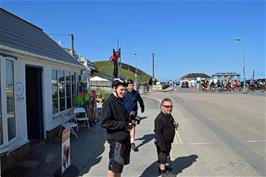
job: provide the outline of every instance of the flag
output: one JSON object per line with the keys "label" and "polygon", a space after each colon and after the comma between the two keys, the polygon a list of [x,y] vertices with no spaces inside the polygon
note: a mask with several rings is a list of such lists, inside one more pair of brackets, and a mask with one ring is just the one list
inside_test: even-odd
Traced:
{"label": "flag", "polygon": [[114,65],[113,74],[114,78],[117,78],[118,76],[118,60],[120,57],[121,55],[120,50],[119,48],[116,52],[115,49],[113,49],[113,54],[110,56],[109,61],[113,63]]}
{"label": "flag", "polygon": [[116,52],[113,48],[113,54],[110,56],[109,61],[112,61],[110,62],[115,63],[118,59],[119,57],[120,59],[120,49],[117,51]]}

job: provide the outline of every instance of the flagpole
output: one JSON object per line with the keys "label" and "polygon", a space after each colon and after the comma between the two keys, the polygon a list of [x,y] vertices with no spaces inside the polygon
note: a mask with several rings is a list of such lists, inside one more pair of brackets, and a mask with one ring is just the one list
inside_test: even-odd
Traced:
{"label": "flagpole", "polygon": [[[119,63],[118,63],[118,77],[120,77],[120,73],[122,73],[120,72],[120,68],[121,68],[121,49],[119,49],[119,40],[117,40],[117,51],[119,51],[120,52],[120,56],[118,60]],[[120,50],[120,51],[119,50]]]}

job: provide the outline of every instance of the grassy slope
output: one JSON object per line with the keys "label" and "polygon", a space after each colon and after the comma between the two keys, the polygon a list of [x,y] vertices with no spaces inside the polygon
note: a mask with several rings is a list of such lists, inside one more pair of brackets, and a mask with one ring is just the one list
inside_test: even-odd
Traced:
{"label": "grassy slope", "polygon": [[[98,62],[94,62],[94,67],[95,65],[96,70],[109,76],[112,76],[113,74],[113,64],[111,62],[107,61],[96,61]],[[127,65],[123,65],[121,71],[120,75],[126,78],[126,79],[130,79],[135,80],[135,73],[132,71],[135,71],[135,69],[134,67],[128,68]],[[139,80],[141,82],[147,82],[150,78],[152,76],[150,76],[146,73],[142,71],[138,70],[137,80]],[[128,69],[123,69],[126,68]]]}

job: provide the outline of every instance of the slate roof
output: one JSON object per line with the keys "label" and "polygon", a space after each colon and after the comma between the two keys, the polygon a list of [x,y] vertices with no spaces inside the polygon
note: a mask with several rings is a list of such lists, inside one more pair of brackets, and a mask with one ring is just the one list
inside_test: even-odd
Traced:
{"label": "slate roof", "polygon": [[0,8],[0,45],[1,45],[24,51],[43,56],[48,57],[52,59],[67,63],[74,64],[80,66],[84,66],[80,63],[69,54],[53,40],[40,28],[3,9],[4,8]]}
{"label": "slate roof", "polygon": [[196,79],[197,77],[204,78],[212,78],[208,75],[203,73],[190,73],[188,74],[187,74],[181,77],[180,80],[189,79]]}

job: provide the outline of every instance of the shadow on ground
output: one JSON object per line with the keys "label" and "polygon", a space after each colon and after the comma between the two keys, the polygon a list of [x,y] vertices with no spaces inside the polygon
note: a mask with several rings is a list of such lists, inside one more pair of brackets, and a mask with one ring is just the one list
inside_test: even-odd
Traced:
{"label": "shadow on ground", "polygon": [[[197,155],[193,154],[194,155],[179,157],[175,159],[175,160],[171,162],[173,170],[172,171],[172,172],[175,176],[181,173],[182,173],[182,171],[190,166],[195,162],[198,157]],[[159,176],[158,169],[158,163],[159,162],[155,161],[148,167],[145,170],[140,176],[141,177],[155,177]]]}
{"label": "shadow on ground", "polygon": [[154,139],[155,135],[154,133],[150,133],[152,134],[147,134],[140,138],[135,139],[135,140],[142,141],[141,143],[137,145],[138,148],[149,142],[153,139]]}

